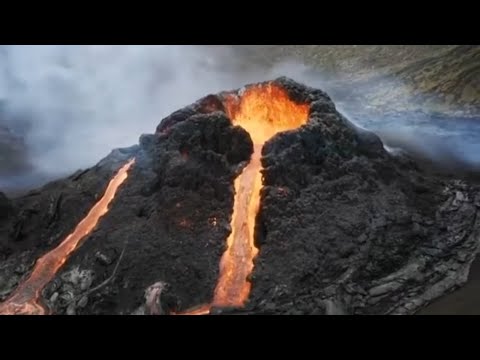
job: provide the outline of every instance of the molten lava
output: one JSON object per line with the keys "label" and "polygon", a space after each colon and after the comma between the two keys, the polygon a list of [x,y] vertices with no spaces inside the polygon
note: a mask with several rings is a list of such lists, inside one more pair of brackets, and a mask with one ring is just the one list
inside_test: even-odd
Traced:
{"label": "molten lava", "polygon": [[0,305],[0,315],[24,314],[33,315],[43,315],[48,312],[40,303],[40,296],[43,289],[53,278],[57,272],[73,252],[79,245],[82,239],[92,232],[98,223],[100,218],[108,212],[108,206],[113,199],[119,187],[128,178],[128,171],[135,161],[132,159],[127,164],[122,167],[110,182],[103,196],[91,209],[85,218],[80,222],[72,233],[66,237],[64,241],[56,248],[46,254],[37,261],[30,277],[17,288],[10,298]]}
{"label": "molten lava", "polygon": [[253,269],[253,261],[258,252],[254,240],[255,222],[260,203],[260,191],[262,186],[261,165],[261,153],[264,144],[277,133],[297,128],[306,123],[308,119],[309,106],[305,104],[297,104],[290,100],[286,91],[279,87],[271,84],[248,87],[240,97],[234,96],[228,96],[225,105],[227,113],[235,125],[243,127],[249,134],[254,144],[254,150],[250,162],[235,181],[235,197],[232,221],[232,231],[227,241],[227,249],[222,258],[220,268],[220,277],[216,288],[213,302],[213,306],[243,306],[249,295],[251,283],[247,280]]}
{"label": "molten lava", "polygon": [[241,175],[235,180],[235,188],[236,192],[232,220],[232,231],[227,240],[227,249],[221,260],[220,267],[220,277],[214,295],[213,305],[218,307],[229,306],[243,306],[247,298],[250,291],[250,283],[247,279],[253,268],[253,260],[259,250],[255,247],[254,240],[255,219],[259,206],[259,195],[262,184],[260,171],[261,167],[261,145],[254,144],[254,152],[250,162],[243,171]]}
{"label": "molten lava", "polygon": [[253,269],[253,261],[258,252],[254,239],[254,234],[256,217],[260,204],[260,191],[262,186],[261,165],[261,153],[264,144],[277,133],[297,128],[306,123],[308,119],[309,109],[309,104],[297,104],[291,100],[285,90],[272,84],[263,84],[247,88],[239,95],[231,94],[226,97],[224,104],[228,115],[234,124],[242,127],[249,133],[254,145],[254,150],[250,162],[235,181],[235,195],[232,222],[232,231],[227,240],[227,249],[221,259],[219,280],[216,287],[212,304],[203,306],[194,310],[188,311],[184,314],[197,315],[208,314],[211,306],[220,307],[240,307],[244,305],[248,298],[250,292],[251,284],[248,278]]}

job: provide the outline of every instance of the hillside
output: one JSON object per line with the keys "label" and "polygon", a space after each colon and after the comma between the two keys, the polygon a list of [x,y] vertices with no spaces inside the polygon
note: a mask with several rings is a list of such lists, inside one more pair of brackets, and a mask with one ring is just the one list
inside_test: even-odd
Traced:
{"label": "hillside", "polygon": [[281,61],[294,59],[312,67],[325,79],[329,79],[328,90],[338,97],[335,99],[341,103],[345,101],[363,104],[362,108],[366,106],[377,112],[420,111],[469,116],[477,116],[480,108],[480,47],[475,45],[328,45],[235,45],[235,50],[244,61],[256,63],[268,67]]}
{"label": "hillside", "polygon": [[297,59],[320,70],[329,71],[334,70],[337,76],[343,78],[356,79],[384,71],[389,71],[396,66],[404,66],[430,57],[434,55],[440,55],[456,46],[434,45],[419,46],[405,45],[241,45],[235,46],[240,53],[246,55],[258,63],[273,64],[286,59]]}
{"label": "hillside", "polygon": [[234,313],[267,314],[410,314],[466,282],[470,266],[478,250],[480,229],[478,186],[433,174],[407,157],[390,155],[376,134],[357,127],[336,110],[336,106],[326,93],[284,78],[207,96],[159,121],[155,134],[143,134],[138,145],[114,151],[95,166],[51,183],[24,196],[10,200],[0,195],[0,207],[6,210],[0,221],[0,314],[151,314],[211,314]]}
{"label": "hillside", "polygon": [[[210,45],[204,55],[188,50],[150,73],[144,73],[146,58],[158,66],[162,57],[141,57],[142,61],[115,73],[134,89],[144,89],[124,79],[127,69],[141,69],[142,77],[164,85],[167,93],[145,92],[145,96],[166,105],[197,84],[229,85],[241,80],[242,85],[213,92],[210,88],[194,102],[155,120],[156,131],[147,133],[138,132],[129,147],[116,148],[96,164],[23,193],[34,182],[44,181],[36,172],[35,148],[40,121],[50,118],[31,110],[24,113],[0,111],[0,314],[206,314],[239,313],[262,314],[391,314],[480,312],[478,304],[480,281],[478,252],[480,232],[480,160],[479,46],[455,45],[396,46]],[[134,132],[145,113],[139,111],[129,118],[128,128],[120,126],[118,107],[107,108],[114,120],[108,127],[92,121],[103,142],[114,145],[108,134]],[[81,152],[90,150],[86,140],[95,132],[82,132],[89,125],[85,120],[73,137],[63,133],[60,125],[49,140],[59,137],[65,140],[64,150],[81,143]],[[38,127],[19,132],[23,115]],[[265,82],[261,79],[283,71],[285,75]],[[46,145],[45,159],[57,159]],[[56,161],[54,165],[64,171],[67,162]],[[49,105],[41,96],[33,102]],[[115,88],[113,81],[101,91]],[[46,77],[47,87],[56,82]],[[121,104],[123,96],[112,98]],[[61,96],[52,103],[63,103]]]}

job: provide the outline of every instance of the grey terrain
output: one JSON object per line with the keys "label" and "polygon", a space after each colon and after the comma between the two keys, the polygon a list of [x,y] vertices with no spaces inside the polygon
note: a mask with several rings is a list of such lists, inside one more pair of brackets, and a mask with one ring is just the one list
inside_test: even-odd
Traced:
{"label": "grey terrain", "polygon": [[[480,47],[471,45],[425,46],[254,46],[244,45],[232,49],[236,55],[226,69],[249,73],[252,68],[270,69],[286,61],[301,61],[308,66],[295,80],[319,83],[314,89],[287,79],[276,80],[298,101],[309,99],[311,109],[308,126],[275,137],[264,147],[262,163],[265,169],[261,211],[257,219],[259,255],[255,263],[250,300],[245,309],[231,309],[232,313],[273,314],[480,314],[480,270],[475,258],[478,249],[479,167],[480,109]],[[131,157],[137,157],[135,167],[104,219],[45,290],[41,298],[56,313],[130,314],[142,304],[144,290],[157,280],[170,284],[163,308],[177,311],[209,302],[218,276],[218,266],[230,228],[233,195],[232,182],[252,152],[249,134],[231,125],[219,104],[213,113],[203,111],[201,101],[159,120],[156,135],[143,135],[137,146],[115,150],[96,165],[31,191],[32,165],[21,129],[11,130],[0,114],[0,179],[16,179],[21,186],[14,189],[2,185],[0,196],[0,299],[6,300],[40,256],[60,243],[97,201],[116,170]],[[111,275],[124,249],[115,280],[97,291],[89,292]],[[232,53],[216,48],[219,58]],[[166,135],[161,132],[167,126],[172,128]],[[187,148],[190,157],[181,156]]]}

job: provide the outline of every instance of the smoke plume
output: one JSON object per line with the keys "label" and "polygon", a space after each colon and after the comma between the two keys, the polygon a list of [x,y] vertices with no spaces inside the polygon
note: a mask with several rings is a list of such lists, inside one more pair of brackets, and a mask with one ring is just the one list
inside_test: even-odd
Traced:
{"label": "smoke plume", "polygon": [[[252,64],[242,64],[235,52],[224,46],[201,46],[85,45],[79,46],[41,45],[37,46],[14,45],[0,47],[0,123],[24,138],[27,148],[29,162],[34,169],[28,173],[28,182],[17,177],[0,179],[0,187],[5,187],[9,181],[32,183],[69,174],[76,170],[94,165],[114,148],[137,144],[140,133],[152,133],[163,117],[207,94],[239,87],[247,83],[270,79],[277,76],[288,76],[296,80],[329,91],[323,76],[296,62],[285,62],[268,69]],[[415,140],[411,136],[402,135],[407,143]],[[428,145],[428,154],[436,153]],[[365,125],[360,118],[360,125]]]}

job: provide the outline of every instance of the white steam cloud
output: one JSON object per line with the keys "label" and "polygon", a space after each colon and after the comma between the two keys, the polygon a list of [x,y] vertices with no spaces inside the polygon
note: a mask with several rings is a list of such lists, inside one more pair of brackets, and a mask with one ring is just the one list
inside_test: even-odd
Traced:
{"label": "white steam cloud", "polygon": [[299,65],[283,64],[268,73],[253,69],[246,73],[231,72],[226,68],[235,55],[225,47],[215,49],[192,46],[85,45],[81,46],[40,45],[36,46],[2,46],[0,57],[0,100],[4,101],[6,114],[4,121],[9,128],[22,133],[28,146],[30,160],[37,172],[51,176],[63,175],[79,169],[93,165],[115,148],[136,144],[141,133],[152,133],[163,117],[209,93],[241,86],[248,82],[263,80],[278,75],[299,75],[305,68]]}
{"label": "white steam cloud", "polygon": [[[52,179],[95,164],[114,148],[129,146],[137,143],[141,133],[152,133],[162,118],[174,111],[210,93],[241,87],[247,83],[261,81],[281,76],[288,76],[298,81],[328,91],[322,77],[305,66],[295,62],[283,62],[268,70],[246,63],[242,71],[234,67],[240,59],[234,51],[224,46],[210,47],[175,45],[146,46],[142,45],[41,45],[35,46],[13,45],[0,47],[0,127],[4,125],[23,136],[28,147],[28,157],[35,170],[27,175],[32,186],[32,178]],[[0,188],[13,180],[0,178]]]}
{"label": "white steam cloud", "polygon": [[8,48],[7,78],[0,81],[9,112],[17,115],[15,120],[28,122],[26,137],[32,161],[41,171],[53,174],[63,171],[67,172],[93,164],[115,147],[128,146],[136,143],[141,133],[152,132],[162,117],[193,100],[206,91],[211,91],[228,82],[228,77],[213,73],[205,66],[199,71],[209,59],[199,51],[190,47],[170,46],[13,46]]}

